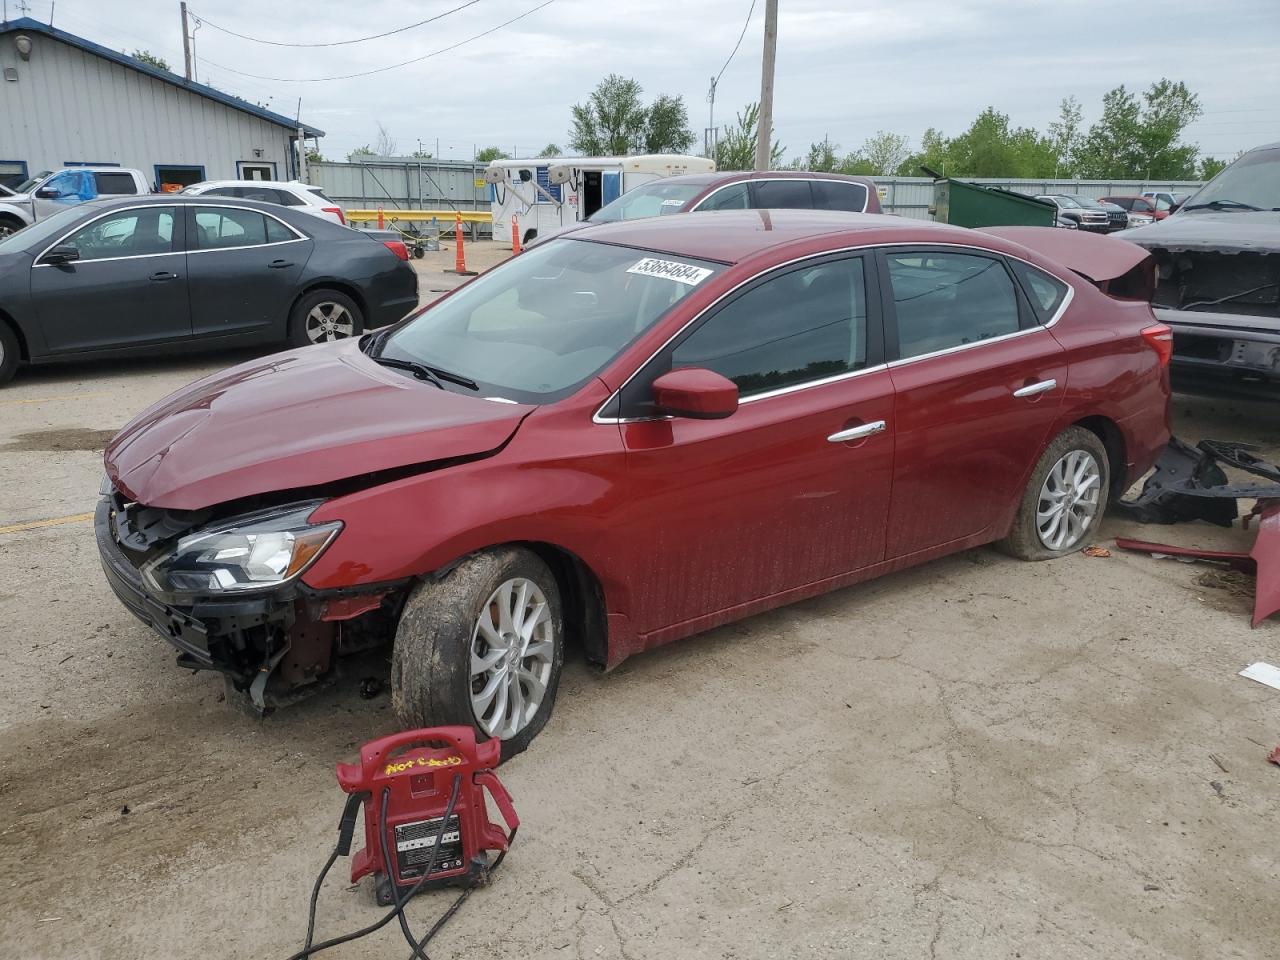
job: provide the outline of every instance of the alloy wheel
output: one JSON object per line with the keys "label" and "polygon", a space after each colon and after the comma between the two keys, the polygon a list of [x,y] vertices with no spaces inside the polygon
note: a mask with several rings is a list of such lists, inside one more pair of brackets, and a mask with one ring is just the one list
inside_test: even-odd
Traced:
{"label": "alloy wheel", "polygon": [[1047,549],[1055,551],[1068,550],[1079,544],[1097,517],[1102,479],[1100,466],[1094,456],[1087,451],[1076,449],[1068,452],[1055,463],[1042,484],[1037,504],[1036,525],[1040,541]]}
{"label": "alloy wheel", "polygon": [[505,740],[515,736],[534,718],[543,702],[551,676],[556,641],[554,624],[546,597],[536,583],[526,578],[513,578],[502,583],[483,605],[474,627],[470,650],[471,699],[475,720],[487,735]]}
{"label": "alloy wheel", "polygon": [[327,342],[352,336],[355,329],[354,321],[348,309],[341,304],[333,301],[322,301],[311,308],[306,317],[306,336],[311,343]]}

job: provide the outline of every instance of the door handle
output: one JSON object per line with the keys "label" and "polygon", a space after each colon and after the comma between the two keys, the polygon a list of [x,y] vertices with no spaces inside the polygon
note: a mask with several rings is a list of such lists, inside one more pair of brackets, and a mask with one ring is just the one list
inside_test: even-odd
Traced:
{"label": "door handle", "polygon": [[271,269],[282,269],[290,267],[294,265],[293,262],[281,259],[277,259],[269,263],[268,266]]}
{"label": "door handle", "polygon": [[1052,390],[1057,387],[1057,383],[1056,379],[1050,379],[1027,385],[1012,392],[1015,398],[1024,398],[1038,395]]}
{"label": "door handle", "polygon": [[149,279],[154,282],[161,282],[180,278],[176,273],[165,271],[159,271],[152,274]]}
{"label": "door handle", "polygon": [[842,430],[828,436],[827,441],[834,443],[841,443],[865,438],[885,431],[887,426],[886,421],[880,420],[858,425]]}

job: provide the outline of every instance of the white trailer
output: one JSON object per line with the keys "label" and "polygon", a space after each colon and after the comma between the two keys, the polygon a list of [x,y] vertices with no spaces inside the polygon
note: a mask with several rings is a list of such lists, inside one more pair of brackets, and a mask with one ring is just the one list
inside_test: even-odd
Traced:
{"label": "white trailer", "polygon": [[510,242],[512,215],[517,217],[522,243],[542,234],[586,219],[606,204],[638,185],[665,177],[693,173],[713,172],[716,168],[712,160],[687,155],[658,154],[612,157],[567,157],[495,160],[485,169],[485,179],[489,184],[494,239],[499,242]]}

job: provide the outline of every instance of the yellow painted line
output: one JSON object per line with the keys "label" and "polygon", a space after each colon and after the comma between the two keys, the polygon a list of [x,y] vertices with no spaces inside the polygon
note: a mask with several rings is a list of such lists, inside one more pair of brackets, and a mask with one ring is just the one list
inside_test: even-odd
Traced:
{"label": "yellow painted line", "polygon": [[85,394],[73,395],[67,395],[35,398],[4,400],[0,400],[0,405],[27,404],[33,404],[46,402],[65,401],[84,399],[105,397],[111,394],[107,392],[94,392]]}
{"label": "yellow painted line", "polygon": [[[407,221],[428,221],[433,219],[451,224],[455,221],[459,213],[463,222],[484,223],[492,223],[492,211],[465,210],[461,211],[441,210],[405,210],[384,208],[382,212],[384,222]],[[345,212],[346,220],[354,222],[376,222],[380,211],[376,209],[352,209]]]}
{"label": "yellow painted line", "polygon": [[0,526],[0,535],[14,533],[60,525],[88,521],[94,519],[94,512],[86,513],[14,524],[6,526]]}

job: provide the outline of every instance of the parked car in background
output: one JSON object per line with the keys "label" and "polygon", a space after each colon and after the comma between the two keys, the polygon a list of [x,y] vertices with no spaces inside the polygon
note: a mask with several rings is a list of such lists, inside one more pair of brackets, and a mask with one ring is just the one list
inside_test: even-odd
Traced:
{"label": "parked car in background", "polygon": [[393,704],[404,727],[470,724],[510,755],[524,748],[551,715],[569,637],[598,668],[611,669],[633,654],[755,613],[991,541],[1026,561],[1059,557],[1089,544],[1108,502],[1148,469],[1168,440],[1168,332],[1145,301],[1112,299],[1066,264],[991,234],[904,218],[774,208],[614,221],[535,245],[381,334],[252,361],[188,386],[139,415],[108,445],[96,536],[109,584],[128,608],[178,650],[179,667],[219,671],[259,711],[289,700],[326,678],[342,653],[392,643]]}
{"label": "parked car in background", "polygon": [[18,365],[111,354],[283,341],[303,345],[359,335],[365,329],[398,320],[417,304],[417,274],[402,257],[381,242],[296,209],[252,201],[171,194],[91,202],[63,210],[0,241],[0,383],[9,380]]}
{"label": "parked car in background", "polygon": [[1142,226],[1167,217],[1170,212],[1166,209],[1159,209],[1153,199],[1145,197],[1125,195],[1126,196],[1111,196],[1102,198],[1102,202],[1111,203],[1124,209],[1128,214],[1128,223],[1129,227]]}
{"label": "parked car in background", "polygon": [[0,239],[35,222],[46,218],[70,206],[109,196],[139,196],[151,193],[151,186],[141,171],[127,168],[86,166],[65,169],[32,179],[21,185],[26,191],[19,190],[14,196],[0,198]]}
{"label": "parked car in background", "polygon": [[293,208],[300,212],[318,216],[344,226],[345,216],[341,208],[324,194],[321,188],[296,181],[222,180],[203,182],[186,187],[180,192],[185,195],[233,197],[277,204]]}
{"label": "parked car in background", "polygon": [[1180,385],[1188,388],[1243,389],[1262,396],[1280,400],[1280,142],[1248,150],[1180,206],[1175,215],[1120,236],[1155,253],[1160,279],[1155,294],[1156,314],[1174,329],[1173,369]]}
{"label": "parked car in background", "polygon": [[1076,194],[1062,194],[1063,197],[1073,202],[1086,212],[1102,210],[1107,215],[1106,232],[1113,232],[1128,228],[1127,211],[1116,205],[1107,203],[1087,196]]}
{"label": "parked car in background", "polygon": [[1177,211],[1189,198],[1188,194],[1170,191],[1144,191],[1142,196],[1154,201],[1158,210],[1164,211],[1166,215]]}
{"label": "parked car in background", "polygon": [[1072,221],[1079,229],[1102,233],[1110,232],[1110,219],[1106,211],[1099,206],[1086,206],[1069,195],[1036,195],[1036,199],[1053,203],[1057,206],[1059,217]]}
{"label": "parked car in background", "polygon": [[880,214],[881,208],[875,182],[869,178],[807,171],[748,171],[692,174],[668,177],[637,186],[600,209],[585,221],[543,235],[542,240],[599,224],[681,213],[736,209],[817,209]]}

